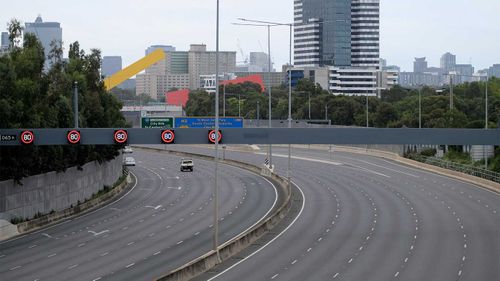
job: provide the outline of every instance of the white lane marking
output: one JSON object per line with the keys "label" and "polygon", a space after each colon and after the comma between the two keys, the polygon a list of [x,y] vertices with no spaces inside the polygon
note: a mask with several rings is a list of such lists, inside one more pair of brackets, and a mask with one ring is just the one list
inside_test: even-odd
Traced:
{"label": "white lane marking", "polygon": [[339,273],[336,273],[333,277],[334,279],[339,276]]}
{"label": "white lane marking", "polygon": [[77,267],[78,265],[79,264],[75,264],[70,266],[66,269],[72,269]]}
{"label": "white lane marking", "polygon": [[279,274],[275,274],[275,275],[271,277],[271,279],[275,279]]}
{"label": "white lane marking", "polygon": [[54,253],[47,256],[47,258],[49,258],[53,257],[57,255],[58,254]]}
{"label": "white lane marking", "polygon": [[311,248],[309,248],[308,247],[307,252],[309,252],[313,249]]}
{"label": "white lane marking", "polygon": [[85,243],[80,243],[82,244],[78,244],[77,247],[81,247],[85,245]]}
{"label": "white lane marking", "polygon": [[350,263],[353,261],[353,258],[352,258],[347,262]]}
{"label": "white lane marking", "polygon": [[152,255],[155,256],[161,253],[161,251],[159,251],[155,253]]}
{"label": "white lane marking", "polygon": [[299,190],[303,198],[302,205],[301,209],[298,214],[290,224],[281,232],[271,240],[267,243],[249,255],[223,271],[211,278],[206,281],[210,281],[215,279],[245,261],[264,249],[277,239],[283,235],[286,231],[292,227],[301,215],[303,212],[305,206],[305,202],[306,202],[305,196],[302,190],[296,183],[292,181],[292,182]]}
{"label": "white lane marking", "polygon": [[293,265],[299,261],[295,259],[291,264]]}
{"label": "white lane marking", "polygon": [[462,271],[461,269],[458,273],[458,276],[461,276],[462,272]]}
{"label": "white lane marking", "polygon": [[408,258],[405,258],[404,263],[407,263],[408,262]]}
{"label": "white lane marking", "polygon": [[177,187],[167,187],[167,189],[171,189],[180,190],[183,188],[179,186]]}
{"label": "white lane marking", "polygon": [[37,247],[37,245],[35,244],[28,247],[30,249]]}
{"label": "white lane marking", "polygon": [[[292,159],[303,160],[312,162],[316,162],[325,164],[329,164],[338,166],[342,165],[342,163],[330,161],[323,160],[315,158],[302,157],[298,156],[291,156]],[[288,158],[288,155],[278,154],[274,154],[271,156],[275,157]],[[266,155],[266,153],[264,153],[259,152],[253,154],[262,155]]]}
{"label": "white lane marking", "polygon": [[127,264],[126,268],[129,268],[135,265],[135,263],[132,263],[128,265]]}
{"label": "white lane marking", "polygon": [[198,232],[197,232],[193,235],[196,236],[200,234],[199,230]]}
{"label": "white lane marking", "polygon": [[127,242],[127,246],[133,245],[135,242],[133,241],[128,243]]}
{"label": "white lane marking", "polygon": [[49,238],[54,238],[52,236],[46,233],[42,233],[41,235],[46,237]]}
{"label": "white lane marking", "polygon": [[92,280],[93,281],[97,281],[102,279],[102,277],[99,277]]}
{"label": "white lane marking", "polygon": [[74,220],[80,219],[102,210],[118,202],[124,198],[134,190],[137,185],[138,181],[137,178],[134,173],[130,172],[130,173],[136,180],[134,186],[125,194],[116,200],[104,206],[93,211],[73,218],[74,219],[69,219],[56,224],[45,228],[44,229],[33,232],[27,235],[20,236],[12,239],[1,242],[0,241],[0,245],[3,244],[7,243],[32,235],[36,234],[61,225],[70,222]]}
{"label": "white lane marking", "polygon": [[182,239],[181,241],[180,241],[175,244],[179,245],[183,243]]}
{"label": "white lane marking", "polygon": [[97,233],[97,232],[93,231],[89,231],[87,232],[93,234],[93,236],[98,236],[104,233],[109,232],[109,230],[103,230],[103,231]]}
{"label": "white lane marking", "polygon": [[149,208],[151,208],[155,210],[157,210],[161,208],[162,206],[163,205],[152,206],[148,206],[150,205],[144,207]]}
{"label": "white lane marking", "polygon": [[7,255],[2,254],[4,255],[0,255],[0,258],[2,258],[6,256]]}
{"label": "white lane marking", "polygon": [[408,173],[398,170],[390,168],[380,165],[368,162],[369,161],[359,160],[361,159],[356,159],[344,156],[340,156],[343,158],[349,159],[355,161],[357,161],[365,163],[369,165],[375,166],[381,168],[395,172],[407,175],[415,178],[419,178],[419,176]]}
{"label": "white lane marking", "polygon": [[105,256],[109,254],[109,252],[105,252],[99,255],[102,257]]}
{"label": "white lane marking", "polygon": [[395,273],[394,277],[397,277],[399,275],[399,271]]}
{"label": "white lane marking", "polygon": [[179,180],[181,178],[178,176],[174,176],[176,177],[165,177],[165,179],[175,179]]}
{"label": "white lane marking", "polygon": [[21,266],[16,266],[9,269],[11,271],[15,270],[19,268],[21,268]]}

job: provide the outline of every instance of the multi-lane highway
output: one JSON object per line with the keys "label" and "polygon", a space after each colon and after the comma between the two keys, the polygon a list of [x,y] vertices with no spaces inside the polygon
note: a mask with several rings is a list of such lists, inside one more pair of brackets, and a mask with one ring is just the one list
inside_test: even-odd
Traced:
{"label": "multi-lane highway", "polygon": [[[346,153],[293,149],[293,180],[300,189],[304,198],[299,214],[289,227],[279,233],[275,239],[261,246],[257,252],[240,256],[238,261],[218,267],[215,271],[200,277],[195,280],[405,280],[472,280],[500,280],[500,196],[491,192],[466,183],[378,158]],[[287,149],[274,148],[274,160],[279,174],[286,175]],[[227,151],[225,157],[257,163],[263,163],[264,155]],[[177,149],[206,153],[205,149],[178,147]]]}
{"label": "multi-lane highway", "polygon": [[[155,152],[136,150],[133,155],[138,165],[131,170],[137,180],[133,187],[123,197],[111,204],[91,213],[49,228],[8,241],[0,243],[0,280],[151,280],[209,251],[212,247],[213,219],[213,163],[195,159],[194,172],[179,172],[180,158]],[[220,242],[222,243],[238,235],[266,216],[276,204],[277,195],[275,186],[266,179],[244,170],[229,166],[220,165]]]}

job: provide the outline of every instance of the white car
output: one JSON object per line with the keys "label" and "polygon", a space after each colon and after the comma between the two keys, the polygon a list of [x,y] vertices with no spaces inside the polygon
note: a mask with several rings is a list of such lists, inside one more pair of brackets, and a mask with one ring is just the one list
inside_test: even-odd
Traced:
{"label": "white car", "polygon": [[124,166],[135,166],[136,164],[135,159],[132,157],[126,157],[124,160]]}
{"label": "white car", "polygon": [[123,153],[133,153],[133,151],[132,147],[128,146],[125,146],[123,150]]}

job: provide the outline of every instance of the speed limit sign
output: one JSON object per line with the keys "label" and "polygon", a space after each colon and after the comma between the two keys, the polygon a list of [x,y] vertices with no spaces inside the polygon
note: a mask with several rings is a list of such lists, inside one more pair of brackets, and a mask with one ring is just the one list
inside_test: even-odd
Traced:
{"label": "speed limit sign", "polygon": [[81,139],[81,135],[79,131],[77,130],[70,130],[67,135],[67,139],[69,144],[79,144]]}
{"label": "speed limit sign", "polygon": [[173,143],[175,139],[175,135],[174,130],[163,130],[161,134],[161,138],[163,143],[169,144]]}
{"label": "speed limit sign", "polygon": [[[208,134],[208,139],[210,143],[215,143],[216,141],[216,135],[215,130],[210,130]],[[219,129],[218,134],[218,143],[221,143],[222,137],[222,133]]]}
{"label": "speed limit sign", "polygon": [[34,138],[34,133],[31,131],[27,130],[22,132],[21,135],[20,139],[23,144],[32,144],[34,142],[35,136]]}
{"label": "speed limit sign", "polygon": [[117,143],[122,144],[126,143],[128,138],[128,134],[126,130],[115,130],[114,135],[114,141]]}

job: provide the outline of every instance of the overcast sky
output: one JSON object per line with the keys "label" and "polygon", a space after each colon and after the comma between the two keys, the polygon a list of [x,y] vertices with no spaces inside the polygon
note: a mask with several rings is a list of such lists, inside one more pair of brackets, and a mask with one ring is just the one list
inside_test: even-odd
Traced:
{"label": "overcast sky", "polygon": [[[173,45],[179,50],[188,50],[190,43],[206,43],[209,50],[215,50],[215,0],[88,0],[82,1],[48,0],[41,1],[27,0],[23,1],[9,1],[8,5],[3,4],[0,16],[1,29],[5,31],[7,22],[13,17],[25,22],[33,22],[38,14],[42,15],[43,21],[59,21],[63,29],[63,39],[66,52],[70,43],[78,40],[84,49],[97,48],[102,50],[103,55],[119,55],[123,57],[124,66],[142,57],[147,46],[157,44]],[[500,62],[500,0],[381,0],[381,57],[386,58],[389,64],[396,64],[408,71],[412,70],[414,57],[427,56],[430,66],[439,66],[439,57],[448,50],[457,55],[457,63],[471,63],[479,70]],[[238,26],[230,24],[240,18],[258,19],[290,23],[293,19],[293,0],[221,0],[221,50],[237,51],[237,61],[243,61],[237,42],[246,56],[253,51],[267,51],[267,36],[265,28]],[[277,69],[281,69],[281,65],[288,61],[289,39],[288,27],[274,27],[272,30],[271,53]]]}

